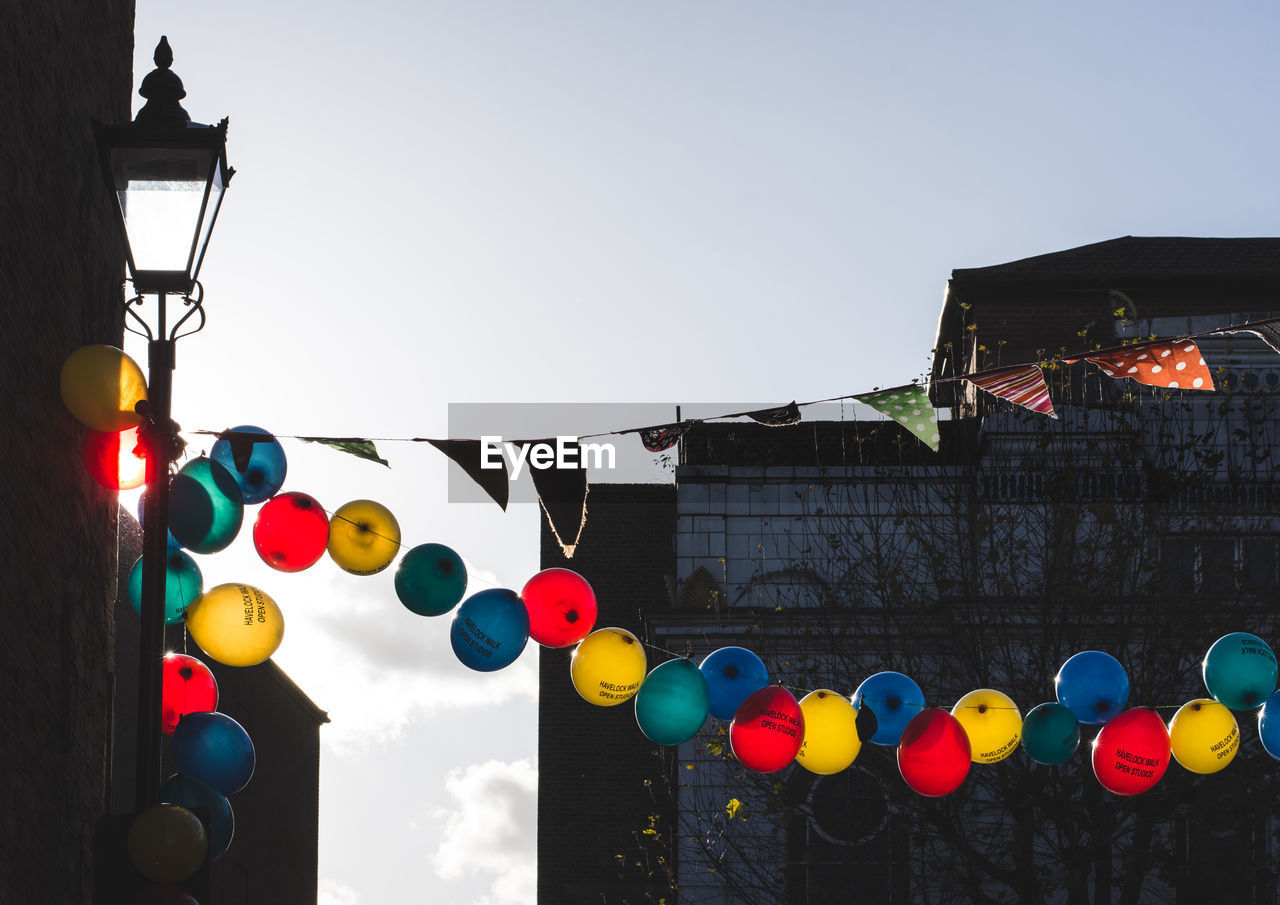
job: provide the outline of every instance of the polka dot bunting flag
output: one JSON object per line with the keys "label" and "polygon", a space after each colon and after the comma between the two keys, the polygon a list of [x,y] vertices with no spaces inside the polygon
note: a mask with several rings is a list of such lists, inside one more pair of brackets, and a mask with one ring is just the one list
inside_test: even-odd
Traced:
{"label": "polka dot bunting flag", "polygon": [[1165,340],[1124,347],[1082,357],[1098,366],[1106,376],[1116,378],[1129,377],[1143,384],[1174,389],[1214,390],[1214,386],[1210,372],[1195,342],[1188,339],[1170,341]]}
{"label": "polka dot bunting flag", "polygon": [[926,388],[919,385],[908,385],[854,396],[855,400],[862,402],[897,422],[932,449],[937,452],[940,438],[935,411],[929,401]]}

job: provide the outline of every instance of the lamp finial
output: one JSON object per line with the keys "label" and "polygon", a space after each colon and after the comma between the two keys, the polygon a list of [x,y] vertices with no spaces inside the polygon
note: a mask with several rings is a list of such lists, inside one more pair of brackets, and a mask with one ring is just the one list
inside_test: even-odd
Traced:
{"label": "lamp finial", "polygon": [[181,80],[170,68],[173,60],[173,53],[166,36],[162,36],[155,50],[154,59],[157,68],[144,77],[138,93],[148,100],[135,117],[135,122],[159,126],[183,126],[190,121],[190,116],[178,102],[187,96]]}

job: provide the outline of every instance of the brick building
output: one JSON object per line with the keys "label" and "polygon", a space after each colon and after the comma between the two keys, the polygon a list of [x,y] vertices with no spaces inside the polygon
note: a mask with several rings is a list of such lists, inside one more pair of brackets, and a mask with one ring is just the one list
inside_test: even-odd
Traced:
{"label": "brick building", "polygon": [[[59,372],[69,353],[88,343],[122,344],[123,252],[95,150],[92,123],[127,121],[133,92],[133,1],[111,0],[90,4],[53,0],[6,6],[0,31],[0,79],[6,132],[0,148],[0,339],[6,352],[0,364],[0,423],[0,503],[9,516],[0,526],[0,558],[6,583],[0,594],[0,761],[5,779],[0,788],[0,903],[90,903],[93,892],[94,830],[100,816],[132,808],[137,622],[127,604],[117,621],[118,567],[126,572],[136,556],[136,522],[118,517],[117,496],[92,482],[79,459],[82,429],[67,413],[60,399]],[[249,670],[218,669],[225,708],[251,731],[260,756],[257,777],[234,803],[238,820],[235,843],[213,872],[212,889],[218,903],[304,902],[315,899],[318,727],[326,717],[271,663]]]}
{"label": "brick building", "polygon": [[[801,689],[831,688],[847,695],[869,674],[890,668],[917,678],[930,705],[948,707],[974,687],[1002,688],[1025,710],[1054,696],[1052,677],[1068,655],[1091,647],[1114,653],[1130,670],[1131,706],[1157,706],[1166,721],[1180,703],[1205,694],[1197,667],[1210,643],[1230,631],[1249,631],[1276,642],[1272,597],[1280,554],[1280,499],[1273,464],[1280,411],[1280,357],[1250,333],[1201,340],[1221,390],[1214,393],[1153,392],[1079,366],[1047,371],[1059,421],[1011,409],[961,384],[939,384],[934,398],[951,409],[936,456],[892,423],[877,418],[776,428],[737,424],[701,425],[683,443],[675,488],[595,487],[578,556],[566,563],[544,538],[544,564],[574,567],[598,588],[604,624],[640,631],[658,649],[695,657],[732,643],[758,651],[777,680]],[[1196,777],[1174,764],[1156,789],[1130,800],[1104,793],[1090,772],[1087,744],[1062,768],[1035,766],[1020,752],[998,765],[975,765],[960,791],[936,801],[911,794],[898,775],[892,749],[867,744],[850,770],[821,780],[794,766],[768,777],[751,776],[714,752],[724,740],[718,720],[679,749],[657,749],[640,734],[631,711],[602,717],[572,692],[564,652],[542,651],[539,902],[641,902],[646,888],[605,884],[624,873],[670,903],[969,902],[1276,902],[1275,763],[1261,751],[1249,713],[1236,714],[1243,738],[1237,762],[1221,774]],[[1130,237],[996,267],[954,271],[940,322],[934,379],[1151,334],[1171,336],[1271,315],[1280,281],[1280,239],[1143,239]],[[662,538],[642,537],[640,527],[673,525]],[[669,574],[670,594],[655,590]]]}
{"label": "brick building", "polygon": [[0,74],[6,130],[0,148],[0,340],[6,352],[0,364],[0,420],[3,424],[0,502],[8,516],[0,527],[0,557],[6,584],[0,598],[4,629],[0,634],[0,747],[5,781],[0,784],[0,901],[86,903],[91,891],[94,823],[108,803],[114,632],[111,607],[115,594],[116,506],[114,496],[93,484],[79,462],[80,428],[66,413],[59,396],[59,370],[67,354],[94,341],[120,344],[119,293],[124,266],[95,155],[91,121],[127,120],[132,89],[132,0],[87,4],[55,0],[48,3],[7,5],[0,30]]}
{"label": "brick building", "polygon": [[[601,709],[585,703],[567,680],[571,650],[542,648],[540,655],[538,857],[538,902],[547,903],[609,902],[646,901],[645,893],[666,888],[665,875],[657,861],[662,853],[641,834],[651,814],[662,813],[668,826],[673,814],[664,791],[670,765],[653,746],[641,744],[630,704]],[[611,530],[583,538],[569,566],[590,578],[599,606],[597,626],[622,626],[639,634],[643,608],[665,602],[675,565],[671,536],[675,526],[675,493],[669,486],[599,485],[591,489],[588,532],[598,510]],[[541,550],[544,564],[562,560],[559,546],[544,527]]]}

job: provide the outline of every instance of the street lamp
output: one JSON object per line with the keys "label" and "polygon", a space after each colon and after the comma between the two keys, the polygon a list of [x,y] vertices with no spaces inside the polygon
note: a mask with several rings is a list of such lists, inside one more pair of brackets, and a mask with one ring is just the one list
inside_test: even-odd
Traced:
{"label": "street lamp", "polygon": [[[135,799],[138,812],[157,802],[161,777],[161,702],[169,496],[168,470],[183,448],[171,416],[171,383],[176,339],[203,329],[205,318],[198,275],[226,187],[235,171],[227,166],[225,147],[227,119],[214,126],[194,123],[178,102],[186,96],[180,78],[170,70],[173,58],[166,36],[161,38],[154,54],[156,68],[144,78],[138,93],[148,100],[132,122],[97,127],[97,144],[103,170],[116,202],[134,296],[125,301],[126,328],[148,339],[149,395],[140,432],[148,463],[147,486],[144,497],[137,753]],[[167,299],[170,294],[179,295],[186,310],[171,328],[168,324]],[[138,312],[146,295],[156,295],[155,331]],[[199,319],[182,333],[183,326],[196,314]]]}

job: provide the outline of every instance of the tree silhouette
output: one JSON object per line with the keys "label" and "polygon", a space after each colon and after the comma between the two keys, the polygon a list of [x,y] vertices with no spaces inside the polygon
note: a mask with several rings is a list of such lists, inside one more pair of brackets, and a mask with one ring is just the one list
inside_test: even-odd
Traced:
{"label": "tree silhouette", "polygon": [[[869,674],[890,668],[915,678],[931,706],[949,707],[969,690],[990,686],[1008,693],[1023,711],[1054,698],[1053,677],[1066,658],[1083,649],[1107,650],[1125,665],[1132,685],[1129,706],[1154,706],[1165,721],[1187,700],[1206,696],[1198,665],[1214,639],[1234,630],[1272,638],[1279,519],[1273,455],[1277,406],[1263,394],[1133,392],[1108,381],[1093,393],[1094,404],[1061,406],[1059,421],[1007,408],[987,416],[977,437],[963,421],[947,425],[944,464],[920,464],[913,439],[890,426],[861,423],[827,426],[845,452],[839,465],[808,464],[778,486],[796,503],[762,519],[750,577],[704,574],[685,584],[684,606],[650,618],[652,641],[680,639],[696,654],[733,642],[757,651],[777,681],[798,692],[827,687],[847,695]],[[1015,903],[1275,902],[1273,805],[1278,791],[1276,764],[1261,749],[1251,713],[1237,713],[1243,739],[1236,760],[1223,773],[1198,777],[1174,763],[1156,789],[1129,799],[1102,790],[1090,767],[1088,726],[1076,756],[1060,767],[1039,766],[1019,751],[996,765],[974,764],[961,789],[942,800],[917,797],[899,777],[892,749],[866,744],[852,768],[834,777],[815,777],[796,765],[766,776],[745,771],[731,756],[724,724],[712,720],[697,739],[668,755],[677,826],[653,828],[651,839],[666,843],[681,902],[800,903],[836,902]],[[708,449],[745,449],[743,427],[705,426]],[[742,459],[737,464],[786,464],[785,457]]]}

